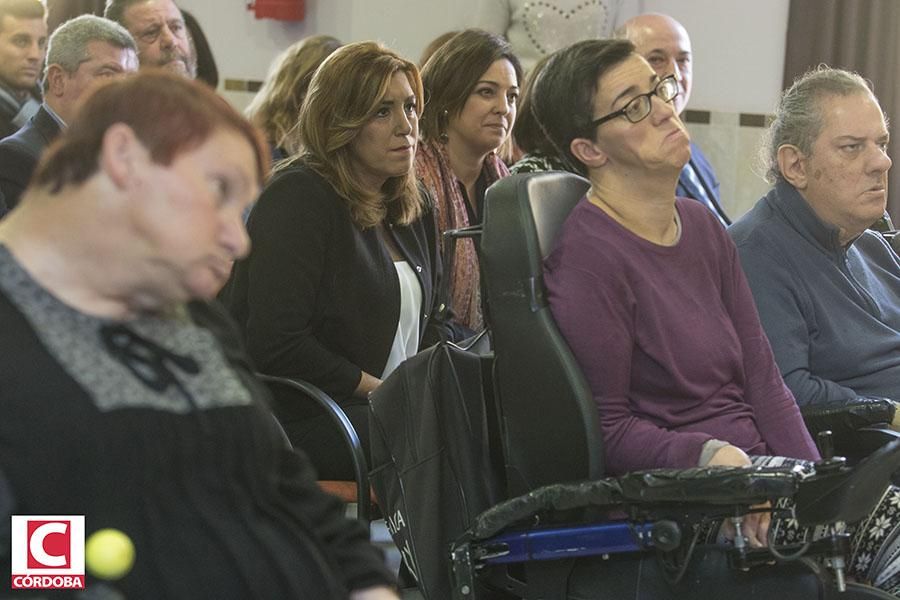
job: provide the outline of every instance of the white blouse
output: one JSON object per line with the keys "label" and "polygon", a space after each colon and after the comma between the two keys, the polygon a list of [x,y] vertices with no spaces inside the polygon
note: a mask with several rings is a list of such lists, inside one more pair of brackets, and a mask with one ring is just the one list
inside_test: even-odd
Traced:
{"label": "white blouse", "polygon": [[395,261],[394,265],[397,271],[401,294],[400,310],[397,329],[386,365],[380,378],[384,379],[404,361],[417,353],[419,342],[420,315],[422,310],[422,290],[417,277],[407,261]]}

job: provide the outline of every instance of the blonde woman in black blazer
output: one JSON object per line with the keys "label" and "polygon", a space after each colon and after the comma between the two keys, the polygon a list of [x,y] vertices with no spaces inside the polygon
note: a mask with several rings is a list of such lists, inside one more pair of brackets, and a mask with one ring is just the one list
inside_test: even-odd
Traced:
{"label": "blonde woman in black blazer", "polygon": [[[446,322],[446,308],[437,296],[440,271],[435,226],[427,196],[417,187],[413,168],[423,90],[416,66],[376,43],[366,42],[347,45],[326,59],[314,77],[295,134],[302,138],[305,151],[271,177],[247,223],[253,247],[249,258],[236,265],[232,279],[222,296],[243,329],[251,356],[261,372],[304,379],[322,388],[343,406],[368,449],[367,397],[398,359],[396,345],[400,330],[417,332],[417,340],[408,340],[400,357],[452,334]],[[291,440],[310,454],[323,479],[348,479],[353,472],[336,436],[324,424],[325,417],[312,415],[298,408],[280,416]],[[402,301],[401,288],[417,288],[419,300]],[[403,281],[398,263],[405,263],[405,272],[415,274]],[[401,319],[401,305],[405,307],[405,324]]]}

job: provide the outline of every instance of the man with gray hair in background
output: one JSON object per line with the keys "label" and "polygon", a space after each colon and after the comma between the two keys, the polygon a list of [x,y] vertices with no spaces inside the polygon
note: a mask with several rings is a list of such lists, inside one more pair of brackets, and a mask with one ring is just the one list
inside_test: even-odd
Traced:
{"label": "man with gray hair in background", "polygon": [[196,77],[196,56],[192,49],[192,42],[181,11],[172,0],[106,0],[104,16],[119,23],[130,31],[137,44],[140,68],[161,68],[172,71],[192,79]]}
{"label": "man with gray hair in background", "polygon": [[84,15],[68,21],[54,31],[49,41],[46,67],[43,85],[44,101],[39,110],[21,130],[0,142],[0,187],[9,209],[16,205],[40,157],[46,148],[74,117],[80,105],[93,85],[136,71],[138,67],[136,44],[127,30],[113,21],[91,15]]}
{"label": "man with gray hair in background", "polygon": [[[886,119],[868,83],[856,73],[821,66],[797,79],[782,95],[762,153],[773,189],[727,231],[734,240],[781,374],[800,405],[844,404],[859,397],[880,397],[900,402],[900,260],[881,235],[867,229],[884,214],[887,198],[887,173],[892,163],[886,152],[889,135]],[[900,425],[900,410],[884,417]]]}

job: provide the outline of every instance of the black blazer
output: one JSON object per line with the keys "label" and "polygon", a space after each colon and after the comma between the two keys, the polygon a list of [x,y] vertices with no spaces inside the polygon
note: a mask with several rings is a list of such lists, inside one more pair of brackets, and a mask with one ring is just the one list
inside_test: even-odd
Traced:
{"label": "black blazer", "polygon": [[27,186],[41,156],[48,146],[62,131],[59,124],[42,105],[38,112],[16,133],[0,141],[0,188],[8,208],[12,209],[16,206],[24,190]]}
{"label": "black blazer", "polygon": [[[393,261],[375,227],[364,231],[352,222],[347,205],[326,180],[305,165],[297,164],[275,175],[263,191],[249,218],[248,227],[253,248],[248,258],[236,264],[230,280],[220,296],[243,330],[249,353],[260,371],[270,374],[302,378],[318,386],[340,401],[349,399],[360,381],[361,369],[379,378],[385,367],[399,319],[400,289]],[[421,347],[454,336],[447,322],[447,308],[438,300],[440,269],[435,220],[430,212],[411,226],[391,226],[387,230],[418,277],[422,290],[422,309],[420,317]]]}

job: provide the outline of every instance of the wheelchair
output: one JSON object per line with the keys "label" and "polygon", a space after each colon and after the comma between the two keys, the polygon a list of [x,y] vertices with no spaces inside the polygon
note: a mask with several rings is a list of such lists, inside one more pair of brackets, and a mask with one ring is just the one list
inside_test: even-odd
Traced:
{"label": "wheelchair", "polygon": [[[518,175],[503,179],[487,190],[479,249],[486,310],[494,353],[481,361],[488,373],[483,408],[496,477],[505,499],[477,515],[450,541],[448,589],[431,587],[425,598],[472,600],[518,598],[530,600],[683,599],[727,596],[732,600],[756,598],[888,598],[892,596],[865,585],[844,581],[849,541],[840,524],[859,520],[871,510],[900,466],[900,441],[885,439],[867,448],[868,455],[852,468],[828,449],[831,437],[824,437],[823,459],[812,476],[777,468],[706,468],[648,471],[606,479],[598,413],[586,382],[552,318],[543,290],[542,259],[551,249],[561,225],[588,188],[588,181],[568,173]],[[774,516],[794,518],[801,525],[823,525],[827,534],[813,542],[773,549],[749,549],[739,535],[742,518],[764,502],[772,502]],[[698,536],[703,527],[730,518],[738,532],[734,546],[706,545]],[[372,403],[392,402],[390,377]],[[780,497],[794,500],[790,509],[776,508]]]}

